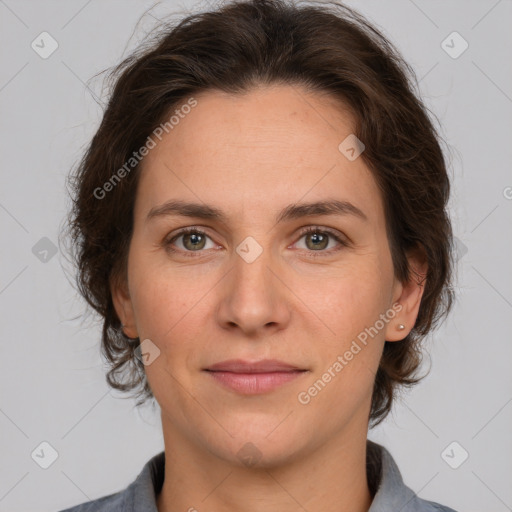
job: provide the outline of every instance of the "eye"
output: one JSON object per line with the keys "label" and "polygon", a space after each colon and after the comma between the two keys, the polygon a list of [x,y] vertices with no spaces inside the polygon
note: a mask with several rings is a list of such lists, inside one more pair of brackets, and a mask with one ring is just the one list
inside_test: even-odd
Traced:
{"label": "eye", "polygon": [[[191,228],[185,228],[181,230],[171,238],[168,240],[164,240],[164,244],[167,250],[171,252],[180,252],[187,256],[194,256],[193,252],[201,252],[202,249],[205,249],[206,239],[212,239],[203,231],[193,227]],[[174,242],[182,237],[183,239],[181,243],[183,247],[178,247],[177,251],[173,246]]]}
{"label": "eye", "polygon": [[[326,228],[322,228],[314,226],[310,226],[301,231],[299,240],[305,237],[307,241],[305,250],[309,252],[312,257],[324,256],[328,256],[340,250],[344,247],[348,246],[348,242],[335,232]],[[207,243],[207,239],[211,239],[205,232],[197,228],[189,227],[181,230],[170,238],[164,240],[163,245],[170,253],[180,253],[188,257],[196,257],[195,253],[199,253],[206,249],[210,249],[215,247],[212,241],[212,247],[206,247]],[[325,250],[329,245],[330,240],[337,241],[340,247],[327,251]],[[181,247],[175,248],[175,242],[182,238]]]}
{"label": "eye", "polygon": [[[301,232],[300,239],[305,238],[306,242],[306,250],[310,252],[312,257],[325,256],[329,256],[345,247],[349,244],[340,236],[335,232],[325,228],[313,227],[308,227]],[[329,245],[329,240],[334,240],[341,246],[332,250],[327,251],[325,250]]]}

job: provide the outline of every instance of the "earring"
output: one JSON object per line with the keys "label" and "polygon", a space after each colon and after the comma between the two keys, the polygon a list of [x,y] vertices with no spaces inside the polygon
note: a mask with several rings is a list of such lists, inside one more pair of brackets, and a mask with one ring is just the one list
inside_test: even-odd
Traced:
{"label": "earring", "polygon": [[405,329],[405,325],[403,324],[399,324],[397,327],[398,330],[403,330]]}

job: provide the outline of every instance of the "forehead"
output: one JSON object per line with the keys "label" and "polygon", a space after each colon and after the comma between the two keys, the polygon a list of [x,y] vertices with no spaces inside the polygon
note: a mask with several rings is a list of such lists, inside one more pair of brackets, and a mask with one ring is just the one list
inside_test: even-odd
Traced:
{"label": "forehead", "polygon": [[370,217],[383,217],[380,194],[372,175],[361,158],[350,161],[338,149],[339,144],[354,132],[354,120],[352,114],[341,102],[329,96],[309,92],[297,86],[280,85],[259,87],[243,94],[232,95],[218,91],[206,91],[194,96],[197,105],[181,114],[173,126],[144,158],[137,196],[136,211],[141,214],[170,199],[187,199],[214,205],[233,214],[256,215],[273,214],[284,205],[302,200],[313,201],[332,197],[356,203]]}

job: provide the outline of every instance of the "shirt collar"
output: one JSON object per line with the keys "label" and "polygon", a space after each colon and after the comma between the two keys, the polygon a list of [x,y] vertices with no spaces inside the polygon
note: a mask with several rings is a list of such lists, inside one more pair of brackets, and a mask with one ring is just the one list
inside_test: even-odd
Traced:
{"label": "shirt collar", "polygon": [[368,512],[384,512],[391,511],[402,512],[413,512],[422,510],[415,493],[408,487],[404,483],[397,465],[390,453],[385,447],[367,439],[367,471],[370,488],[372,490],[371,468],[376,467],[373,486],[377,491],[374,496],[372,503]]}

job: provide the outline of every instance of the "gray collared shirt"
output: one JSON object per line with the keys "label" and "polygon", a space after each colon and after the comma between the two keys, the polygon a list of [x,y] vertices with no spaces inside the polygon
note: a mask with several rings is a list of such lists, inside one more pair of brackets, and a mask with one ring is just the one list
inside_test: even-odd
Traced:
{"label": "gray collared shirt", "polygon": [[[422,500],[408,487],[404,483],[399,470],[392,456],[385,447],[372,441],[367,440],[367,470],[370,490],[374,496],[369,512],[456,512],[455,510],[431,501]],[[158,512],[156,505],[156,497],[162,487],[164,479],[165,457],[165,452],[161,451],[147,462],[137,477],[126,489],[61,511],[62,512]]]}

